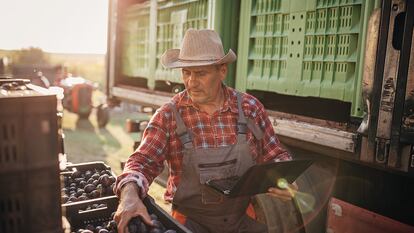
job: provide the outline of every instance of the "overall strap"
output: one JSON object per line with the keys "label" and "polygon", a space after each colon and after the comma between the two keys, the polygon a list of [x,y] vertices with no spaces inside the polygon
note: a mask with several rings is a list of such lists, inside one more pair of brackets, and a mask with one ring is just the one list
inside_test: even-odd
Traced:
{"label": "overall strap", "polygon": [[247,132],[247,120],[245,116],[241,105],[242,103],[242,99],[241,95],[243,95],[239,92],[237,92],[237,96],[238,114],[237,131],[238,135],[242,134],[246,134]]}
{"label": "overall strap", "polygon": [[[237,125],[238,130],[237,139],[239,143],[242,140],[247,140],[247,128],[251,131],[255,138],[259,141],[263,138],[264,134],[263,130],[252,120],[246,118],[243,110],[241,105],[242,101],[242,94],[239,92],[237,92],[238,112],[239,113]],[[263,145],[259,144],[258,149],[258,154],[261,155],[263,154]]]}
{"label": "overall strap", "polygon": [[177,129],[176,127],[176,132],[181,142],[185,148],[189,148],[192,147],[192,139],[191,132],[187,129],[181,116],[178,112],[176,107],[174,103],[170,102],[169,104],[173,112],[173,116],[175,117],[176,121]]}
{"label": "overall strap", "polygon": [[238,119],[237,125],[238,131],[238,135],[247,133],[247,127],[251,131],[257,140],[261,140],[263,138],[263,134],[264,134],[262,130],[253,120],[249,119],[246,118],[243,110],[241,105],[242,103],[242,94],[241,92],[237,92],[238,116],[239,114]]}

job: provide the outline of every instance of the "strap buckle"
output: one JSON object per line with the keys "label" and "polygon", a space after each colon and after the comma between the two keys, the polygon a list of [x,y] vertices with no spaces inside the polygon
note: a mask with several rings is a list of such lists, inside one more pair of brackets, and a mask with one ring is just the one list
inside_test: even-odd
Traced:
{"label": "strap buckle", "polygon": [[238,122],[237,124],[238,134],[246,134],[247,132],[247,124],[245,123]]}

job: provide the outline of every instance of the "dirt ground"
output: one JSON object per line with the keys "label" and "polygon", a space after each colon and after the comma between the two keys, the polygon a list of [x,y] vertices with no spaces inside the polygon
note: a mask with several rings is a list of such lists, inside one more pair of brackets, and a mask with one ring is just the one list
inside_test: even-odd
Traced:
{"label": "dirt ground", "polygon": [[[125,123],[127,118],[138,120],[149,119],[150,115],[139,113],[134,106],[126,105],[122,105],[121,107],[110,110],[110,121],[106,127],[101,129],[97,126],[96,113],[92,112],[88,119],[79,119],[77,115],[68,111],[64,111],[63,122],[65,149],[68,162],[77,163],[97,161],[102,161],[111,167],[115,174],[119,175],[122,171],[120,165],[121,162],[126,161],[129,156],[133,151],[133,144],[135,140],[139,140],[141,136],[140,133],[127,133],[125,129]],[[149,194],[153,197],[160,206],[168,212],[170,212],[170,205],[163,201],[163,195],[165,188],[154,182],[151,186]]]}

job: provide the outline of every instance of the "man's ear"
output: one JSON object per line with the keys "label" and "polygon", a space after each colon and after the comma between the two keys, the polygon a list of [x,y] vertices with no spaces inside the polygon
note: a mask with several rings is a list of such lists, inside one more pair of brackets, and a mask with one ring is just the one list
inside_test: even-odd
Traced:
{"label": "man's ear", "polygon": [[219,70],[219,71],[221,75],[221,80],[223,81],[225,78],[227,74],[228,70],[228,65],[226,64],[221,64]]}

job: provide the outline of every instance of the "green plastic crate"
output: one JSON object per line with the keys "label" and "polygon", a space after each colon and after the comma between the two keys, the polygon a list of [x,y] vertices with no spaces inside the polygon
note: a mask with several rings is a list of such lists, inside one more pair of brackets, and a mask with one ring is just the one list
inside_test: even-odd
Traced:
{"label": "green plastic crate", "polygon": [[308,96],[334,99],[352,103],[351,115],[360,116],[364,113],[361,104],[361,86],[363,58],[365,43],[365,33],[369,17],[374,7],[374,1],[365,0],[246,0],[241,2],[241,10],[240,25],[239,42],[239,56],[237,66],[236,88],[240,90],[258,90],[296,96]]}
{"label": "green plastic crate", "polygon": [[122,39],[122,74],[129,77],[136,77],[148,79],[149,77],[149,34],[150,28],[149,23],[150,5],[148,1],[142,4],[136,4],[129,7],[128,8],[124,16],[124,23]]}
{"label": "green plastic crate", "polygon": [[[146,79],[148,89],[157,89],[157,81],[160,81],[160,90],[164,92],[163,86],[167,83],[182,83],[181,78],[180,70],[164,69],[160,62],[161,55],[168,49],[180,47],[182,39],[186,30],[190,28],[200,29],[205,28],[210,28],[215,30],[220,34],[226,53],[230,47],[235,51],[237,47],[238,24],[239,8],[240,4],[239,0],[151,0],[138,4],[134,4],[127,7],[126,12],[122,14],[122,20],[121,67],[123,75],[132,78],[137,77]],[[235,64],[231,64],[229,68],[228,77],[225,81],[229,86],[234,86],[234,82]]]}
{"label": "green plastic crate", "polygon": [[[217,31],[220,35],[222,39],[225,52],[230,48],[235,49],[237,45],[237,22],[239,3],[237,0],[174,0],[172,1],[158,1],[157,12],[157,35],[155,81],[166,81],[174,83],[182,83],[181,78],[180,69],[164,69],[160,62],[160,57],[167,49],[176,48],[180,48],[182,39],[186,30],[190,28],[199,29],[211,28]],[[234,79],[235,65],[231,65],[229,70],[229,74],[226,83],[234,87]]]}
{"label": "green plastic crate", "polygon": [[180,69],[166,69],[161,66],[160,59],[161,55],[168,49],[175,48],[179,48],[185,32],[188,28],[193,28],[197,29],[208,28],[208,20],[207,16],[208,12],[208,0],[202,0],[196,1],[192,0],[185,1],[158,1],[157,20],[157,47],[156,51],[157,56],[155,76],[155,80],[162,80],[177,83],[181,83],[180,73]]}

